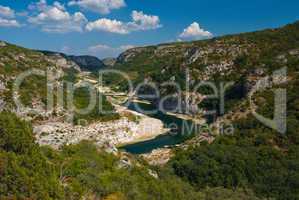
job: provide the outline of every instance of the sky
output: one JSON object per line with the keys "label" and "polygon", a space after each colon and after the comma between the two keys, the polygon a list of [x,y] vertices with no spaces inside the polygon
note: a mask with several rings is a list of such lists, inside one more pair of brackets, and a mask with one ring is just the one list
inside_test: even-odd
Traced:
{"label": "sky", "polygon": [[180,41],[200,40],[224,35],[279,27],[299,20],[299,0],[293,0],[199,0],[34,0],[0,0],[0,39],[15,44],[25,47],[35,49],[57,51],[74,55],[93,55],[100,58],[113,57],[126,50],[133,47]]}

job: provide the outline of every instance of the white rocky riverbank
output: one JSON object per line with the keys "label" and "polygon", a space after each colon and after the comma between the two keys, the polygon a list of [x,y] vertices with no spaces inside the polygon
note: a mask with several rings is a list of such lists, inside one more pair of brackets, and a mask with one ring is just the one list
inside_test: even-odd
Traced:
{"label": "white rocky riverbank", "polygon": [[164,128],[163,124],[160,120],[148,117],[144,115],[138,114],[139,119],[136,121],[130,121],[128,118],[124,117],[118,120],[107,122],[99,122],[91,124],[87,126],[73,125],[68,123],[62,122],[47,122],[40,125],[34,125],[34,132],[36,136],[37,142],[41,145],[47,145],[51,146],[56,149],[60,147],[65,144],[74,144],[78,143],[83,140],[87,140],[94,141],[97,145],[109,147],[115,149],[115,147],[119,145],[138,142],[148,140],[157,137],[158,135],[165,134],[168,130]]}

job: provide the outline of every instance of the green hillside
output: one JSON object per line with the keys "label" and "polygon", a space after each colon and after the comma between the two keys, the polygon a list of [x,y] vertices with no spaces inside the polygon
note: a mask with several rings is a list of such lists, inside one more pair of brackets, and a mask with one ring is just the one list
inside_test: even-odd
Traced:
{"label": "green hillside", "polygon": [[[17,199],[52,200],[77,200],[86,199],[91,200],[102,199],[133,200],[142,200],[150,199],[171,200],[175,199],[182,200],[189,199],[200,200],[219,199],[229,200],[240,199],[257,200],[253,193],[239,189],[234,191],[221,188],[208,189],[201,192],[196,192],[189,184],[184,182],[177,177],[170,171],[166,169],[152,169],[148,166],[137,160],[131,159],[132,164],[126,165],[121,165],[123,162],[120,157],[114,156],[98,149],[92,143],[86,142],[82,142],[77,145],[66,146],[59,152],[46,147],[40,147],[35,144],[30,125],[19,119],[14,114],[8,113],[0,113],[0,120],[1,131],[0,140],[0,198],[4,200]],[[156,171],[158,178],[150,174],[150,169],[154,172]]]}
{"label": "green hillside", "polygon": [[[75,84],[79,81],[80,67],[74,62],[65,58],[58,53],[54,53],[50,54],[24,48],[4,42],[1,42],[0,53],[0,85],[4,88],[0,88],[1,99],[5,105],[0,110],[11,110],[16,109],[16,106],[13,97],[18,95],[23,105],[34,109],[34,106],[44,108],[47,106],[47,77],[48,73],[54,73],[54,83],[61,83],[65,85],[67,82]],[[90,122],[97,120],[103,120],[105,121],[117,118],[117,115],[103,115],[96,107],[91,114],[83,115],[79,115],[75,113],[75,119],[85,119]],[[86,92],[86,88],[80,88],[75,91],[74,100],[76,108],[85,108],[89,101],[89,93]],[[39,75],[34,74],[26,77],[20,86],[19,94],[13,94],[13,85],[15,82],[16,78],[32,69],[39,70],[45,74]],[[112,105],[103,97],[103,109],[107,111],[112,111],[113,109]],[[38,115],[43,111],[38,111],[33,114],[29,112],[29,115],[37,115],[36,118],[43,117]],[[57,102],[56,88],[54,88],[54,101]],[[66,87],[64,87],[65,92],[63,99],[66,101],[67,97]],[[67,101],[64,105],[65,111],[67,108]]]}
{"label": "green hillside", "polygon": [[[299,21],[281,28],[264,30],[262,31],[219,37],[207,40],[191,42],[184,42],[156,45],[158,46],[140,47],[128,50],[119,56],[115,68],[127,72],[134,78],[141,80],[146,77],[152,77],[154,81],[167,80],[172,76],[176,76],[179,80],[181,74],[187,66],[194,72],[192,77],[196,80],[202,80],[202,75],[208,75],[208,79],[215,79],[219,72],[219,69],[210,73],[206,72],[207,68],[213,64],[218,65],[224,62],[231,64],[226,72],[231,72],[225,75],[229,79],[238,78],[238,76],[248,73],[252,70],[262,68],[269,72],[274,70],[285,64],[292,65],[289,70],[299,70],[295,64],[289,51],[294,50],[298,48],[299,28]],[[281,55],[289,56],[288,62],[284,63],[279,59]],[[158,75],[163,76],[158,79]]]}
{"label": "green hillside", "polygon": [[[228,97],[226,102],[228,107],[244,97],[252,84],[252,80],[272,74],[273,71],[287,67],[289,77],[299,70],[299,62],[298,58],[299,52],[299,21],[281,28],[271,29],[249,33],[219,37],[203,41],[187,42],[182,42],[130,49],[119,56],[117,64],[113,67],[127,73],[131,78],[135,84],[148,80],[156,83],[162,92],[162,96],[174,93],[173,88],[166,87],[162,88],[161,83],[174,80],[174,82],[179,83],[183,91],[186,87],[186,69],[188,69],[190,74],[190,87],[191,91],[200,81],[211,81],[217,85],[220,81],[225,82],[233,81],[236,84],[227,91],[228,94],[232,93],[232,97]],[[126,85],[126,81],[118,78],[108,77],[108,83],[118,85],[123,89],[127,89]]]}
{"label": "green hillside", "polygon": [[[186,68],[190,69],[193,86],[203,80],[212,81],[217,84],[222,81],[234,81],[235,85],[227,90],[226,101],[226,112],[223,116],[227,123],[233,124],[235,131],[233,136],[218,136],[214,142],[209,145],[205,142],[197,145],[195,140],[190,142],[196,145],[187,150],[178,150],[174,159],[169,163],[169,167],[173,169],[177,175],[199,190],[206,187],[223,187],[231,189],[242,188],[250,188],[260,197],[282,200],[287,199],[291,200],[299,198],[299,184],[298,180],[299,174],[298,150],[299,126],[299,97],[298,93],[299,79],[299,21],[281,28],[221,37],[203,41],[168,44],[132,49],[122,54],[118,59],[116,68],[127,72],[136,84],[146,79],[150,80],[159,85],[165,81],[174,80],[184,87],[185,73]],[[250,113],[240,117],[235,116],[247,112],[249,106],[246,97],[257,80],[266,76],[271,76],[274,71],[282,68],[287,67],[287,82],[277,85],[272,89],[255,94],[254,100],[258,105],[257,111],[265,116],[272,118],[274,110],[274,88],[285,88],[287,92],[287,134],[281,134],[265,126],[254,118]],[[211,109],[211,102],[205,102],[198,106]],[[172,94],[172,90],[163,90],[165,95]],[[219,103],[217,99],[212,105],[213,107]]]}

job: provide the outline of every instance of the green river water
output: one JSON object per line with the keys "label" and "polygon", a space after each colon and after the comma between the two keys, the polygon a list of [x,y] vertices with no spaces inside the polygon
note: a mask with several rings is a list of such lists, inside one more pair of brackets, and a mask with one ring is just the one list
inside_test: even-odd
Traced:
{"label": "green river water", "polygon": [[[154,118],[159,119],[163,122],[166,128],[172,128],[172,131],[164,135],[159,136],[151,140],[146,141],[128,145],[120,148],[126,151],[135,154],[139,154],[148,153],[155,149],[160,148],[167,146],[173,146],[181,143],[194,136],[195,129],[192,130],[193,123],[191,121],[187,121],[173,116],[168,115],[159,111],[158,111],[153,114],[148,114],[143,112],[146,111],[151,111],[156,109],[153,105],[141,103],[132,103],[127,107],[130,109],[147,115]],[[143,111],[140,111],[138,107],[142,108]]]}

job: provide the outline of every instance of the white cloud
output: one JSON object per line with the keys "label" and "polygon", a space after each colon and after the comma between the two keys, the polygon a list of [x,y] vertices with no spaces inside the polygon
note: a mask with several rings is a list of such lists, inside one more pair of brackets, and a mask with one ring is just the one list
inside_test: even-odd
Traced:
{"label": "white cloud", "polygon": [[18,21],[9,19],[6,19],[0,18],[0,27],[21,27],[21,26]]}
{"label": "white cloud", "polygon": [[90,31],[96,30],[121,34],[127,34],[134,31],[140,31],[156,29],[162,27],[161,23],[160,25],[160,20],[158,16],[144,14],[143,12],[133,11],[131,15],[133,21],[129,22],[124,22],[116,20],[107,19],[105,18],[99,19],[93,22],[89,22],[86,27],[87,30]]}
{"label": "white cloud", "polygon": [[126,27],[126,26],[123,22],[115,20],[105,19],[107,18],[104,18],[97,20],[93,22],[89,22],[86,26],[86,28],[88,31],[92,31],[93,30],[109,32],[121,34],[128,34],[129,32],[129,31]]}
{"label": "white cloud", "polygon": [[136,47],[132,45],[125,45],[117,47],[112,47],[107,45],[101,44],[97,44],[99,45],[92,46],[88,48],[88,53],[92,55],[96,56],[100,58],[115,57],[119,55],[121,53],[127,50]]}
{"label": "white cloud", "polygon": [[15,16],[15,11],[8,7],[2,6],[0,4],[0,16],[6,18],[14,18]]}
{"label": "white cloud", "polygon": [[197,22],[194,22],[188,27],[180,34],[179,38],[184,39],[200,39],[213,37],[213,35],[212,33],[201,28]]}
{"label": "white cloud", "polygon": [[58,2],[54,2],[53,5],[47,5],[46,1],[44,0],[39,0],[41,1],[35,4],[29,6],[30,9],[37,10],[38,12],[37,14],[28,18],[28,22],[32,24],[37,25],[41,27],[43,31],[48,32],[57,33],[78,32],[82,32],[85,25],[88,22],[86,18],[81,12],[77,12],[73,14],[71,14],[67,11],[63,5]]}
{"label": "white cloud", "polygon": [[29,10],[32,11],[41,11],[45,10],[48,6],[46,0],[40,0],[40,1],[35,3],[31,3],[28,7]]}
{"label": "white cloud", "polygon": [[103,14],[108,14],[112,11],[110,10],[119,9],[123,7],[127,5],[126,4],[124,0],[73,0],[68,3],[69,6],[77,5],[82,8],[88,10],[98,13]]}
{"label": "white cloud", "polygon": [[8,7],[2,6],[0,4],[0,27],[21,27],[20,23],[16,20],[15,19],[15,11],[12,9]]}
{"label": "white cloud", "polygon": [[65,10],[64,4],[63,6],[60,2],[55,1],[53,4],[53,5],[61,10]]}
{"label": "white cloud", "polygon": [[129,22],[128,25],[132,30],[145,30],[156,29],[162,27],[161,23],[160,25],[160,20],[158,16],[151,15],[147,15],[142,12],[143,11],[137,12],[139,11],[133,11],[131,15],[133,20],[133,22]]}

